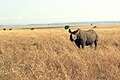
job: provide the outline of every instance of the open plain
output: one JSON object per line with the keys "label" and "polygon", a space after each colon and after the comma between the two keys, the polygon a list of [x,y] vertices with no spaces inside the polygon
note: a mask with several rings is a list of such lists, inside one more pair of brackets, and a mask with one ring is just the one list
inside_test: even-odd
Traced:
{"label": "open plain", "polygon": [[[95,50],[89,47],[89,46],[84,49],[80,49],[76,47],[76,45],[69,40],[70,35],[68,31],[63,28],[47,29],[26,30],[8,30],[6,31],[0,30],[0,80],[120,80],[120,29],[119,25],[113,25],[109,27],[105,27],[102,25],[104,27],[100,27],[93,29],[97,32],[99,36],[99,40],[97,49]],[[86,27],[82,27],[82,29],[86,30],[90,29]]]}

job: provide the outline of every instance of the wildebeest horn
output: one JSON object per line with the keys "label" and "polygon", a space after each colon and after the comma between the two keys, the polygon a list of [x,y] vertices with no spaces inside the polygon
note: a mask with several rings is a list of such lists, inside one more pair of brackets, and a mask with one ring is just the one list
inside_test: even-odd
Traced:
{"label": "wildebeest horn", "polygon": [[80,29],[77,30],[72,32],[70,28],[69,31],[69,33],[76,34]]}
{"label": "wildebeest horn", "polygon": [[71,30],[72,29],[69,29],[69,33],[72,33]]}
{"label": "wildebeest horn", "polygon": [[72,33],[75,34],[80,30],[78,28],[77,30]]}

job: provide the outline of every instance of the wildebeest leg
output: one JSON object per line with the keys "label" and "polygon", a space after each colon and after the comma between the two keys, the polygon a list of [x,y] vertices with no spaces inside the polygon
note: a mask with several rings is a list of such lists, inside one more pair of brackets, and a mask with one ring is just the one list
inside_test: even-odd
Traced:
{"label": "wildebeest leg", "polygon": [[80,48],[80,45],[77,45],[78,48]]}
{"label": "wildebeest leg", "polygon": [[79,43],[75,41],[76,46],[79,48],[80,48],[80,44]]}
{"label": "wildebeest leg", "polygon": [[93,44],[90,44],[90,47],[93,48]]}
{"label": "wildebeest leg", "polygon": [[94,41],[95,46],[95,50],[97,47],[97,41]]}
{"label": "wildebeest leg", "polygon": [[75,40],[75,43],[78,48],[80,48],[80,44],[79,40]]}
{"label": "wildebeest leg", "polygon": [[83,50],[85,46],[85,43],[83,43],[82,46]]}

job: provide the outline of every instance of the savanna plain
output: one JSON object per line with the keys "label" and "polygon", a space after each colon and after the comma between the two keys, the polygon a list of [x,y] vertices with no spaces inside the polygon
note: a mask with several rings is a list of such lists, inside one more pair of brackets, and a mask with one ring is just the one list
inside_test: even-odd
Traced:
{"label": "savanna plain", "polygon": [[[84,49],[80,49],[73,43],[69,40],[70,35],[68,31],[63,28],[54,29],[50,29],[20,30],[5,30],[7,31],[0,30],[0,80],[120,80],[120,27],[116,26],[117,25],[112,25],[112,27],[108,27],[102,28],[104,27],[99,27],[94,29],[97,33],[99,36],[98,46],[96,50],[95,49],[88,46]],[[86,27],[81,29],[87,30],[90,29]],[[72,29],[73,30],[76,28]]]}

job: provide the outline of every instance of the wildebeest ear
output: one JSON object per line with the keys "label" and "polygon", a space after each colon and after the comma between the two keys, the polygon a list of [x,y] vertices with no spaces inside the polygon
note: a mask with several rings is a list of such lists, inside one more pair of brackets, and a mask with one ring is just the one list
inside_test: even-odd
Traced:
{"label": "wildebeest ear", "polygon": [[69,29],[69,33],[72,33],[71,30],[72,29]]}

